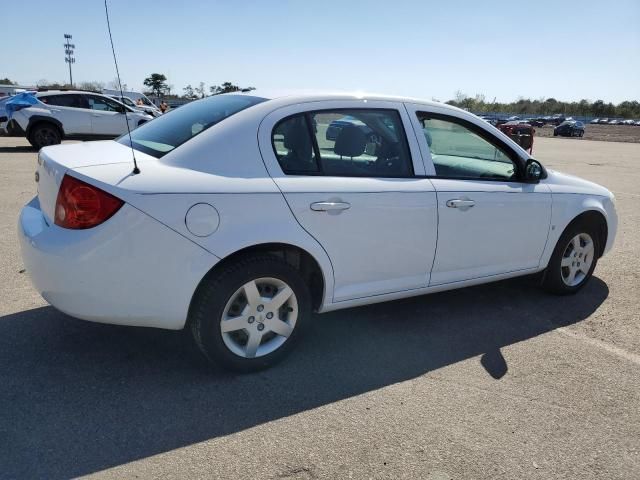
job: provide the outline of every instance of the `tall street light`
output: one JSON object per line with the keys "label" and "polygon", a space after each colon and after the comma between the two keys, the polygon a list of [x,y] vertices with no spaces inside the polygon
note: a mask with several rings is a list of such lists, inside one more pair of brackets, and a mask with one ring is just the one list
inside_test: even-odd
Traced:
{"label": "tall street light", "polygon": [[64,46],[65,50],[65,62],[68,63],[69,67],[70,85],[73,86],[72,71],[71,63],[75,63],[75,57],[73,57],[75,45],[70,43],[71,39],[72,39],[72,35],[68,34],[64,34],[65,42]]}

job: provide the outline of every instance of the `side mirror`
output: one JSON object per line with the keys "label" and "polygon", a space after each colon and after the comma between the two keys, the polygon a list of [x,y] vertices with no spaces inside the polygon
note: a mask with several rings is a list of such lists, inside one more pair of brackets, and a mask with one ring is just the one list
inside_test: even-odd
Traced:
{"label": "side mirror", "polygon": [[527,159],[525,166],[525,181],[528,183],[537,183],[543,178],[545,178],[545,174],[544,169],[538,161],[534,159]]}

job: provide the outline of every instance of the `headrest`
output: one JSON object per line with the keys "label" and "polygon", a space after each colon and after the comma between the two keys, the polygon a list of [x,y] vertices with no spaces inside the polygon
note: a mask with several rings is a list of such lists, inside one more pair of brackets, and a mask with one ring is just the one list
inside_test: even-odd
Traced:
{"label": "headrest", "polygon": [[365,151],[367,139],[365,134],[359,126],[349,125],[342,128],[339,133],[335,142],[334,149],[335,154],[342,156],[355,157],[362,155]]}
{"label": "headrest", "polygon": [[312,144],[309,136],[309,132],[304,123],[299,120],[287,128],[284,137],[284,147],[295,153],[298,158],[302,160],[311,159],[312,153]]}

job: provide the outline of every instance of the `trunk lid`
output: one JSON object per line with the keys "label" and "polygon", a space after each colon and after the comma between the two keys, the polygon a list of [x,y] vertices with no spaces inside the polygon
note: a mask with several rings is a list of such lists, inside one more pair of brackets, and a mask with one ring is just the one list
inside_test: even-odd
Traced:
{"label": "trunk lid", "polygon": [[[100,141],[75,144],[66,144],[42,148],[38,156],[38,166],[36,175],[37,181],[37,191],[41,209],[48,223],[53,223],[55,214],[55,206],[59,188],[63,178],[67,171],[85,167],[115,164],[129,164],[122,166],[122,171],[134,169],[131,148],[112,141]],[[136,158],[139,164],[156,159],[136,150]]]}

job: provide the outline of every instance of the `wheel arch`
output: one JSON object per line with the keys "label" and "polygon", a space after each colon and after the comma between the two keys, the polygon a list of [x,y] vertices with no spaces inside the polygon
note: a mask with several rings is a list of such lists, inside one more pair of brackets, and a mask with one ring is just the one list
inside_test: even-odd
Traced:
{"label": "wheel arch", "polygon": [[54,125],[58,129],[63,139],[65,134],[62,123],[58,119],[51,117],[40,115],[34,115],[29,118],[29,121],[25,132],[28,138],[31,132],[36,126],[44,123],[48,123]]}
{"label": "wheel arch", "polygon": [[272,242],[256,244],[239,249],[227,255],[218,262],[207,272],[194,291],[194,299],[198,291],[207,280],[228,265],[250,255],[260,254],[273,255],[282,259],[301,272],[306,284],[308,285],[312,300],[312,308],[317,311],[322,307],[328,294],[327,289],[329,285],[326,277],[327,273],[324,272],[319,261],[308,251],[298,246],[292,244]]}
{"label": "wheel arch", "polygon": [[606,216],[603,211],[597,208],[590,208],[575,216],[565,227],[561,235],[568,229],[579,223],[584,222],[595,226],[598,243],[598,258],[602,257],[608,238],[608,224]]}

